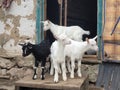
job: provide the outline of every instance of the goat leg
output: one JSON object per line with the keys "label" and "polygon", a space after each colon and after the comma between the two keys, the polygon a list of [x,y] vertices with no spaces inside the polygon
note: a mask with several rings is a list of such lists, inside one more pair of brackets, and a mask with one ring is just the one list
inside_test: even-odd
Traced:
{"label": "goat leg", "polygon": [[45,78],[45,69],[44,71],[45,67],[41,67],[42,69],[41,76],[41,80],[44,80]]}
{"label": "goat leg", "polygon": [[45,78],[45,69],[46,59],[43,59],[41,62],[41,70],[42,68],[41,75],[41,80],[44,80]]}
{"label": "goat leg", "polygon": [[37,69],[39,64],[40,63],[36,61],[38,60],[35,60],[35,64],[33,77],[32,79],[35,80],[37,79]]}

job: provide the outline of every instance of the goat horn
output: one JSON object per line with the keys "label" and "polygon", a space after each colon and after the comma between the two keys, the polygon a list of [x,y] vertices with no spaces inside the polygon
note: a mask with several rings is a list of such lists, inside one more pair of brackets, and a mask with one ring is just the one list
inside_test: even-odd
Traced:
{"label": "goat horn", "polygon": [[97,37],[96,35],[93,39],[95,39],[93,40],[97,39]]}

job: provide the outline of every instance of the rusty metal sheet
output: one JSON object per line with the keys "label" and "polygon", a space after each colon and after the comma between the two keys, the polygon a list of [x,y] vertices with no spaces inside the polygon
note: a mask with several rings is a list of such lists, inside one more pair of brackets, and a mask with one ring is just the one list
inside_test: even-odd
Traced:
{"label": "rusty metal sheet", "polygon": [[96,86],[105,88],[105,90],[120,90],[120,63],[111,62],[107,63],[109,62],[102,62],[104,63],[100,64],[98,78],[96,84]]}

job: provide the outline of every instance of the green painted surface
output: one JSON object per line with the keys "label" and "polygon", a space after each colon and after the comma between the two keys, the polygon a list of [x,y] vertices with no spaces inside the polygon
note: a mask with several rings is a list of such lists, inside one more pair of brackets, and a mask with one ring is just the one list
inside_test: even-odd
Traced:
{"label": "green painted surface", "polygon": [[44,38],[44,34],[41,21],[45,20],[44,19],[44,0],[37,0],[37,4],[35,5],[37,5],[36,10],[36,43],[40,43]]}
{"label": "green painted surface", "polygon": [[102,10],[103,12],[102,8],[103,10],[103,0],[98,0],[97,4],[98,2],[97,9],[98,7],[97,11],[98,9],[97,14],[97,18],[98,16],[97,21],[97,29],[98,41],[98,45],[99,49],[98,54],[98,59],[101,59],[102,53],[102,47],[103,49],[102,40],[102,28],[103,30],[102,25],[103,27],[102,22],[102,16],[103,18],[102,14],[103,16]]}

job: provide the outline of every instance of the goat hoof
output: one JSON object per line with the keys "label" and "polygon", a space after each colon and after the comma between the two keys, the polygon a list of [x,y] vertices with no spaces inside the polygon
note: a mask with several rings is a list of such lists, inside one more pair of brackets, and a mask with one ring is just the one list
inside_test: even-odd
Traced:
{"label": "goat hoof", "polygon": [[63,80],[66,81],[67,81],[67,77],[63,77]]}
{"label": "goat hoof", "polygon": [[50,72],[51,77],[53,74],[54,76],[53,72]]}
{"label": "goat hoof", "polygon": [[81,73],[80,75],[79,73],[78,77],[82,77]]}
{"label": "goat hoof", "polygon": [[41,80],[44,80],[45,78],[46,77],[41,75]]}
{"label": "goat hoof", "polygon": [[41,78],[41,80],[44,80],[46,78]]}
{"label": "goat hoof", "polygon": [[74,75],[70,75],[70,78],[74,78]]}
{"label": "goat hoof", "polygon": [[54,79],[54,82],[57,83],[58,83],[58,79]]}
{"label": "goat hoof", "polygon": [[37,75],[34,75],[32,79],[35,80],[37,79]]}

